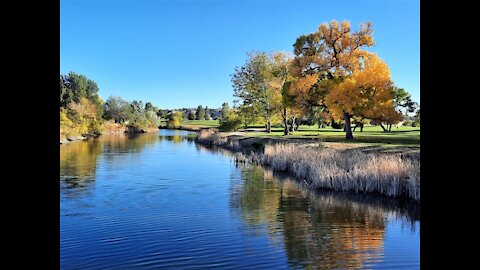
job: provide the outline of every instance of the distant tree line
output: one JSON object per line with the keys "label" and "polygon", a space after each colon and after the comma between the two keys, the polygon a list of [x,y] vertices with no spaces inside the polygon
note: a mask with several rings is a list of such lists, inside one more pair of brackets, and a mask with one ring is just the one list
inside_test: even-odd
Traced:
{"label": "distant tree line", "polygon": [[199,105],[196,109],[189,108],[173,109],[174,110],[161,109],[150,102],[143,103],[141,100],[134,100],[130,102],[118,96],[111,96],[104,102],[98,95],[99,89],[97,83],[83,75],[72,72],[67,74],[60,74],[60,135],[64,137],[82,135],[91,135],[100,134],[106,131],[111,126],[119,126],[128,127],[128,130],[140,131],[160,127],[162,118],[167,120],[166,126],[170,128],[175,128],[179,127],[184,119],[195,120],[222,120],[227,113],[228,104],[224,103],[221,109],[211,109],[206,106]]}
{"label": "distant tree line", "polygon": [[136,100],[129,102],[117,96],[111,96],[104,102],[98,95],[99,89],[97,83],[83,75],[73,72],[66,74],[60,74],[60,130],[61,136],[67,136],[100,134],[105,130],[106,124],[110,122],[131,127],[135,130],[144,130],[150,128],[158,128],[160,124],[160,119],[167,117],[166,111],[161,110],[150,102],[144,103]]}
{"label": "distant tree line", "polygon": [[184,119],[193,120],[219,120],[221,117],[221,109],[216,109],[208,108],[208,106],[203,107],[203,106],[199,104],[197,108],[182,108],[170,110],[168,110],[168,113],[171,113],[175,111],[178,111],[183,113],[183,117]]}

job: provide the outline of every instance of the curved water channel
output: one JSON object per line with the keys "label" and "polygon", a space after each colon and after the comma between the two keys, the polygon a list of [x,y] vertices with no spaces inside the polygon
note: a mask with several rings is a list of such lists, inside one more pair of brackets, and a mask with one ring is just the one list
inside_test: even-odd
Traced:
{"label": "curved water channel", "polygon": [[416,205],[406,205],[383,197],[331,192],[314,192],[303,187],[295,180],[256,165],[235,165],[232,154],[226,151],[209,149],[195,143],[192,135],[185,131],[161,130],[157,133],[133,135],[113,135],[60,146],[60,269],[198,269],[205,268],[238,269],[418,269],[420,258],[420,231],[419,210]]}

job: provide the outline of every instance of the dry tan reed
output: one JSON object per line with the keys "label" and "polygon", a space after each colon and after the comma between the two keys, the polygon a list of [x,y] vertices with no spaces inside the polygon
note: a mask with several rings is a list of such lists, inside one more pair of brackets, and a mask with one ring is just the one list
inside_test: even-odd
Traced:
{"label": "dry tan reed", "polygon": [[[341,150],[296,143],[278,143],[276,144],[266,144],[263,153],[259,155],[253,152],[247,155],[241,154],[236,157],[237,162],[244,163],[248,160],[268,166],[275,170],[288,172],[314,188],[323,188],[341,191],[351,191],[359,193],[378,193],[393,197],[405,197],[420,201],[420,163],[418,158],[396,153],[364,152],[360,150]],[[231,140],[219,133],[212,130],[202,130],[197,133],[196,140],[202,144],[219,146],[233,150],[242,150],[237,141]]]}
{"label": "dry tan reed", "polygon": [[395,197],[404,196],[416,200],[420,200],[420,165],[418,160],[405,157],[398,153],[366,153],[359,150],[343,151],[325,148],[309,147],[291,143],[265,145],[262,162],[276,170],[287,171],[316,188],[325,188],[343,191],[368,192],[379,193]]}
{"label": "dry tan reed", "polygon": [[219,133],[209,129],[205,129],[197,131],[197,135],[196,139],[203,144],[212,145],[220,145],[226,143],[227,143],[227,139],[225,137],[221,137]]}

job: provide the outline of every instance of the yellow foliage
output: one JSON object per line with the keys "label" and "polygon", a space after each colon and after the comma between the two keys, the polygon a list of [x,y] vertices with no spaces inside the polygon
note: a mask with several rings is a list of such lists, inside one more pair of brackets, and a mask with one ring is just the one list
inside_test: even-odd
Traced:
{"label": "yellow foliage", "polygon": [[169,119],[167,123],[167,127],[170,128],[176,128],[180,127],[181,123],[183,120],[183,113],[178,111],[176,112],[175,112],[170,115],[169,114]]}
{"label": "yellow foliage", "polygon": [[61,109],[60,114],[60,133],[61,137],[68,136],[72,136],[95,133],[100,131],[101,127],[101,121],[97,117],[97,109],[96,105],[86,98],[81,98],[79,103],[75,103],[73,102],[69,104],[68,109]]}
{"label": "yellow foliage", "polygon": [[318,50],[312,59],[310,56],[301,56],[307,60],[304,64],[308,65],[310,62],[326,67],[330,66],[332,75],[343,77],[354,71],[359,66],[359,59],[364,51],[359,49],[363,46],[372,46],[374,43],[372,35],[373,31],[369,22],[364,25],[360,24],[360,29],[356,32],[352,33],[351,30],[350,22],[344,20],[340,25],[335,19],[328,24],[324,23],[320,25],[317,32],[313,33],[314,37],[314,41],[329,49]]}
{"label": "yellow foliage", "polygon": [[[364,68],[365,59],[371,54],[361,48],[374,45],[372,25],[368,22],[360,27],[357,31],[352,31],[350,22],[346,21],[340,22],[334,20],[328,23],[324,23],[319,26],[316,32],[300,36],[296,41],[294,45],[295,57],[292,61],[289,71],[294,78],[288,93],[293,96],[295,100],[292,110],[304,114],[314,106],[324,107],[326,103],[326,97],[332,89],[336,87],[336,93],[332,93],[330,97],[331,104],[336,102],[340,103],[331,113],[326,113],[328,117],[342,118],[343,110],[352,111],[357,108],[354,104],[360,103],[361,99],[349,90],[356,85],[356,80],[364,80],[364,78],[354,78],[348,79],[353,73]],[[346,79],[345,83],[337,87],[336,85]]]}
{"label": "yellow foliage", "polygon": [[70,118],[69,118],[65,109],[61,107],[60,112],[60,137],[63,138],[64,138],[71,135],[72,128],[74,125],[74,124]]}
{"label": "yellow foliage", "polygon": [[68,117],[66,110],[63,108],[61,108],[60,111],[60,127],[67,128],[69,128],[73,126],[73,122]]}
{"label": "yellow foliage", "polygon": [[342,119],[345,112],[353,116],[362,116],[366,118],[390,122],[397,122],[402,119],[394,109],[393,94],[391,89],[392,83],[390,79],[390,73],[387,64],[380,59],[376,54],[370,53],[364,53],[362,58],[363,66],[359,69],[354,70],[352,74],[335,87],[333,87],[326,97],[325,102],[329,109],[332,115],[336,119]]}
{"label": "yellow foliage", "polygon": [[289,95],[294,96],[294,106],[292,106],[292,113],[296,115],[305,113],[309,106],[309,91],[314,84],[318,82],[318,74],[309,74],[298,78],[292,81],[290,85],[289,91]]}

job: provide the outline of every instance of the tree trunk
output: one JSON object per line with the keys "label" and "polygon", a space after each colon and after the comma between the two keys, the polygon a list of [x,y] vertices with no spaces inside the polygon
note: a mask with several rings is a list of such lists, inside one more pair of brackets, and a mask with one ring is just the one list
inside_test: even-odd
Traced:
{"label": "tree trunk", "polygon": [[384,132],[388,131],[387,130],[383,125],[381,122],[380,125]]}
{"label": "tree trunk", "polygon": [[296,118],[297,117],[293,116],[292,121],[292,125],[290,126],[292,126],[291,130],[294,131],[296,130]]}
{"label": "tree trunk", "polygon": [[267,122],[266,131],[267,133],[271,133],[271,120],[268,120]]}
{"label": "tree trunk", "polygon": [[356,124],[353,129],[352,131],[355,132],[356,128],[357,128],[358,124]]}
{"label": "tree trunk", "polygon": [[344,113],[345,122],[345,126],[346,138],[348,140],[352,140],[353,138],[353,136],[351,128],[350,115],[348,113]]}
{"label": "tree trunk", "polygon": [[364,125],[365,124],[361,123],[360,128],[360,132],[363,132],[363,129]]}
{"label": "tree trunk", "polygon": [[283,117],[284,127],[284,135],[288,135],[289,133],[289,129],[287,119],[287,111],[286,107],[284,107],[282,117]]}
{"label": "tree trunk", "polygon": [[389,124],[389,133],[391,130],[392,124]]}

